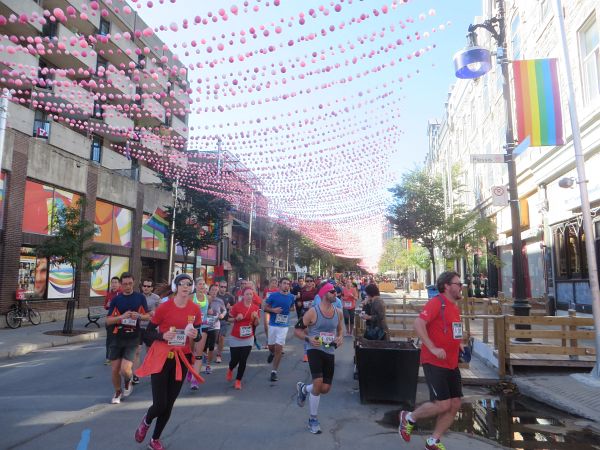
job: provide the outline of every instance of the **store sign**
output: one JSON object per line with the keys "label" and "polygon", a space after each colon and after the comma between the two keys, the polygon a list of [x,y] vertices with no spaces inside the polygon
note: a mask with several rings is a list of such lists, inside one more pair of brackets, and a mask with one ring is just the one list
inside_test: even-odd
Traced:
{"label": "store sign", "polygon": [[505,162],[504,158],[505,154],[470,154],[470,163],[503,163]]}

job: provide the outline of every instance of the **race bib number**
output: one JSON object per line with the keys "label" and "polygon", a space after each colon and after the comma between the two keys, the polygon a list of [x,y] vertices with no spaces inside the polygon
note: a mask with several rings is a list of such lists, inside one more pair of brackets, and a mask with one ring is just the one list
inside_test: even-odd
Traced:
{"label": "race bib number", "polygon": [[328,345],[334,342],[335,338],[335,334],[334,333],[324,332],[320,332],[319,337],[320,335],[320,339],[323,344]]}
{"label": "race bib number", "polygon": [[280,324],[287,324],[288,322],[288,315],[281,314],[277,314],[275,319],[275,323]]}
{"label": "race bib number", "polygon": [[304,301],[303,304],[303,308],[306,309],[310,309],[312,307],[313,301]]}
{"label": "race bib number", "polygon": [[168,345],[175,346],[184,346],[186,342],[186,337],[184,331],[186,330],[182,329],[176,329],[176,334],[174,338],[168,341]]}
{"label": "race bib number", "polygon": [[214,327],[215,323],[216,323],[217,317],[215,316],[207,316],[206,324],[210,327]]}
{"label": "race bib number", "polygon": [[454,322],[452,323],[453,337],[455,339],[462,339],[463,337],[463,329],[462,322]]}
{"label": "race bib number", "polygon": [[352,302],[348,301],[345,301],[343,304],[344,307],[348,309],[351,309],[352,305]]}
{"label": "race bib number", "polygon": [[252,336],[252,327],[250,326],[241,326],[240,329],[240,337],[242,337],[243,338]]}
{"label": "race bib number", "polygon": [[125,318],[121,320],[121,324],[125,326],[131,326],[135,327],[137,324],[137,319]]}

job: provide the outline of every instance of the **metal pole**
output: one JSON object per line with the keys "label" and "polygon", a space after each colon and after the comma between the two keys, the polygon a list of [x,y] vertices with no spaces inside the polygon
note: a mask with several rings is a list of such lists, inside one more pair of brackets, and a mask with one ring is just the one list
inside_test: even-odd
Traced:
{"label": "metal pole", "polygon": [[8,115],[8,100],[9,92],[7,88],[2,89],[2,95],[0,99],[0,170],[1,170],[5,145],[5,136],[6,126]]}
{"label": "metal pole", "polygon": [[562,4],[561,0],[555,0],[555,6],[558,19],[557,23],[561,38],[563,59],[568,85],[568,103],[573,139],[573,143],[580,194],[585,241],[590,287],[592,298],[592,308],[594,320],[596,357],[596,363],[591,373],[593,377],[600,378],[600,365],[599,361],[600,349],[600,291],[593,235],[593,228],[592,223],[585,168],[575,97],[574,88],[565,28]]}
{"label": "metal pole", "polygon": [[175,249],[174,247],[175,243],[174,237],[175,229],[175,224],[177,204],[178,194],[178,178],[174,181],[173,204],[173,211],[171,220],[170,235],[169,255],[168,262],[168,272],[169,280],[173,279],[173,270]]}
{"label": "metal pole", "polygon": [[251,253],[252,245],[252,228],[253,222],[254,200],[254,193],[252,190],[251,195],[251,203],[250,207],[249,224],[248,245],[248,255],[252,254]]}
{"label": "metal pole", "polygon": [[[511,216],[512,244],[512,267],[514,283],[513,300],[513,308],[515,316],[528,316],[530,308],[529,302],[526,298],[522,254],[522,243],[521,238],[520,215],[516,167],[513,152],[515,147],[509,78],[506,35],[505,28],[505,7],[504,0],[497,0],[498,12],[498,22],[499,28],[498,45],[502,54],[498,55],[500,62],[503,79],[503,98],[505,103],[506,117],[506,151],[505,160],[507,164],[509,187],[509,200]],[[523,329],[530,329],[527,324],[516,328]],[[528,341],[531,339],[519,338],[518,341]]]}
{"label": "metal pole", "polygon": [[218,137],[217,144],[217,180],[219,183],[221,179],[222,161],[221,163],[222,145],[222,141],[220,137]]}

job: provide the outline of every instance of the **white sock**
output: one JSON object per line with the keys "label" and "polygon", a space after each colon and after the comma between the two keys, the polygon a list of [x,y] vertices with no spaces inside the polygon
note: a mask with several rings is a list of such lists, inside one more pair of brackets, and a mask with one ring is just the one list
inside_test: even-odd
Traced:
{"label": "white sock", "polygon": [[318,416],[318,408],[320,400],[320,396],[316,396],[311,393],[310,392],[309,399],[310,415],[314,417]]}
{"label": "white sock", "polygon": [[435,438],[433,436],[427,439],[427,443],[428,445],[432,445],[438,442],[439,442],[439,440]]}
{"label": "white sock", "polygon": [[304,385],[304,393],[309,394],[311,394],[313,390],[313,386],[312,384],[310,385]]}
{"label": "white sock", "polygon": [[409,412],[406,417],[406,419],[412,423],[415,423],[414,418],[413,420],[412,414],[413,413]]}

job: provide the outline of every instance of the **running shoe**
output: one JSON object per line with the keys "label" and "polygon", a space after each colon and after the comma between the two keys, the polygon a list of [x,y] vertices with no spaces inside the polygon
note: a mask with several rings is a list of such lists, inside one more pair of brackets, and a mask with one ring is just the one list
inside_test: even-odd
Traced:
{"label": "running shoe", "polygon": [[269,352],[268,358],[267,359],[267,363],[271,364],[274,358],[274,354],[273,352]]}
{"label": "running shoe", "polygon": [[276,371],[271,371],[270,380],[271,381],[273,382],[278,381],[278,375]]}
{"label": "running shoe", "polygon": [[114,395],[111,401],[111,404],[119,404],[121,401],[122,396],[122,392],[121,390],[117,390]]}
{"label": "running shoe", "polygon": [[257,350],[261,350],[262,348],[262,347],[258,342],[257,340],[254,340],[254,343],[257,349]]}
{"label": "running shoe", "polygon": [[414,428],[414,423],[413,423],[407,419],[408,411],[402,410],[399,415],[399,419],[400,425],[399,423],[398,431],[401,437],[405,442],[409,442],[411,438],[411,434]]}
{"label": "running shoe", "polygon": [[135,435],[135,440],[139,443],[143,442],[150,427],[150,425],[146,423],[146,415],[144,415],[140,424],[136,430]]}
{"label": "running shoe", "polygon": [[229,382],[233,380],[233,371],[230,369],[228,369],[226,375],[226,380]]}
{"label": "running shoe", "polygon": [[212,369],[210,365],[207,365],[205,369],[205,373],[207,374],[211,374],[212,373]]}
{"label": "running shoe", "polygon": [[189,370],[186,376],[186,380],[189,384],[192,380],[192,374]]}
{"label": "running shoe", "polygon": [[441,443],[439,439],[430,438],[426,440],[426,445],[425,449],[428,450],[446,450],[445,446]]}
{"label": "running shoe", "polygon": [[320,434],[321,430],[319,422],[317,418],[315,417],[310,417],[308,421],[308,427],[309,431],[313,434]]}
{"label": "running shoe", "polygon": [[140,380],[138,376],[137,375],[133,375],[132,382],[132,384],[136,385],[140,383]]}
{"label": "running shoe", "polygon": [[133,388],[133,384],[132,379],[129,379],[125,381],[123,393],[123,397],[127,397],[132,394]]}
{"label": "running shoe", "polygon": [[199,382],[195,379],[197,378],[193,378],[191,382],[191,390],[195,391],[199,389]]}
{"label": "running shoe", "polygon": [[297,403],[299,407],[303,407],[305,403],[307,396],[307,395],[304,391],[305,383],[301,382],[297,382]]}
{"label": "running shoe", "polygon": [[220,363],[222,362],[222,358],[220,354],[219,353],[216,357],[216,363]]}
{"label": "running shoe", "polygon": [[110,365],[111,363],[112,362],[108,359],[105,359],[104,365]]}
{"label": "running shoe", "polygon": [[304,354],[303,358],[303,362],[308,362],[308,358],[307,354]]}
{"label": "running shoe", "polygon": [[243,389],[242,388],[241,380],[236,380],[234,384],[234,389],[239,390]]}
{"label": "running shoe", "polygon": [[147,448],[151,450],[166,450],[158,439],[151,439],[149,443]]}

